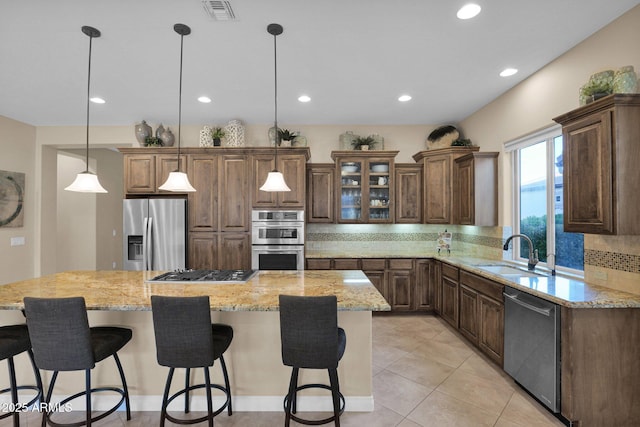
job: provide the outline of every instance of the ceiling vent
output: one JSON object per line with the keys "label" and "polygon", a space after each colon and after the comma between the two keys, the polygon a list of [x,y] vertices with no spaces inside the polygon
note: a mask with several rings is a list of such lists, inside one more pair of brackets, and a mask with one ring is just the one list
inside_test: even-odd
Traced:
{"label": "ceiling vent", "polygon": [[231,7],[231,2],[227,1],[207,0],[202,0],[202,4],[205,10],[206,10],[210,17],[217,21],[231,21],[236,20],[236,16]]}

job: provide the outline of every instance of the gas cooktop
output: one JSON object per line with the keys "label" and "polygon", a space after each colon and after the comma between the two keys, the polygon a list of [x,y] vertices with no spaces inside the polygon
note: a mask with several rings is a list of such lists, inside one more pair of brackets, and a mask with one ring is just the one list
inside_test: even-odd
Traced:
{"label": "gas cooktop", "polygon": [[161,283],[245,283],[257,273],[257,270],[178,270],[165,273],[148,280],[148,282]]}

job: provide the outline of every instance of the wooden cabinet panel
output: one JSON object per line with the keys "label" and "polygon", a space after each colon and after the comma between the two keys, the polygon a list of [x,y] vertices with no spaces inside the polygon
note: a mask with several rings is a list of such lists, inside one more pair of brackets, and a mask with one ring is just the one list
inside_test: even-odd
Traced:
{"label": "wooden cabinet panel", "polygon": [[421,223],[423,206],[422,188],[424,187],[422,165],[416,164],[395,164],[395,223]]}
{"label": "wooden cabinet panel", "polygon": [[327,258],[306,258],[306,270],[332,270],[332,260]]}
{"label": "wooden cabinet panel", "polygon": [[242,233],[224,232],[218,234],[219,244],[219,269],[241,269],[246,270],[251,269],[251,238],[249,233]]}
{"label": "wooden cabinet panel", "polygon": [[[177,153],[173,154],[160,154],[156,155],[156,183],[157,187],[162,186],[166,181],[170,173],[178,170],[178,162]],[[186,156],[180,156],[180,171],[187,173],[186,163]],[[156,188],[156,192],[164,194],[172,194],[172,192],[167,191]]]}
{"label": "wooden cabinet panel", "polygon": [[291,154],[279,150],[278,155],[278,164],[277,168],[283,175],[286,183],[292,190],[288,192],[269,192],[261,191],[260,188],[264,183],[269,172],[273,171],[275,166],[275,153],[253,154],[252,159],[253,182],[252,184],[252,204],[253,208],[286,208],[305,209],[305,182],[306,160],[305,155],[301,153]]}
{"label": "wooden cabinet panel", "polygon": [[147,194],[154,193],[156,189],[156,164],[155,155],[141,154],[143,155],[124,155],[124,172],[125,194]]}
{"label": "wooden cabinet panel", "polygon": [[563,167],[564,231],[600,234],[640,235],[640,223],[637,219],[637,208],[640,204],[640,193],[637,188],[640,184],[640,153],[637,143],[640,138],[640,94],[613,94],[553,119],[563,125]]}
{"label": "wooden cabinet panel", "polygon": [[480,327],[478,333],[478,345],[481,350],[501,367],[504,365],[504,304],[502,300],[498,301],[481,294],[478,295],[478,306],[480,323]]}
{"label": "wooden cabinet panel", "polygon": [[365,270],[379,270],[384,271],[386,268],[386,259],[368,258],[362,258],[361,261],[362,269]]}
{"label": "wooden cabinet panel", "polygon": [[459,320],[458,281],[446,276],[443,274],[441,278],[441,317],[457,330]]}
{"label": "wooden cabinet panel", "polygon": [[478,345],[478,293],[474,290],[461,283],[460,285],[459,302],[460,306],[459,311],[459,331],[470,341],[475,345]]}
{"label": "wooden cabinet panel", "polygon": [[454,224],[491,226],[498,225],[498,186],[497,159],[499,152],[473,152],[456,159],[454,163],[453,206],[454,215],[453,220]]}
{"label": "wooden cabinet panel", "polygon": [[335,222],[334,188],[334,180],[335,168],[334,164],[309,164],[307,167],[307,185],[306,208],[306,218],[308,223],[331,223]]}
{"label": "wooden cabinet panel", "polygon": [[360,260],[356,258],[335,258],[334,261],[334,270],[360,270]]}
{"label": "wooden cabinet panel", "polygon": [[419,311],[430,311],[434,309],[433,302],[434,284],[433,279],[434,261],[425,259],[418,259],[415,263],[415,281],[414,285],[415,289],[414,296],[414,310]]}
{"label": "wooden cabinet panel", "polygon": [[504,285],[463,270],[464,271],[460,271],[460,283],[464,284],[468,287],[474,289],[480,293],[499,301],[503,301],[503,295]]}
{"label": "wooden cabinet panel", "polygon": [[448,148],[424,151],[415,154],[413,157],[418,163],[423,165],[424,193],[424,200],[423,219],[425,223],[442,224],[452,224],[454,219],[453,205],[454,163],[455,159],[479,150],[479,147],[451,147]]}
{"label": "wooden cabinet panel", "polygon": [[200,232],[190,232],[188,240],[189,242],[188,251],[188,268],[193,269],[219,269],[218,258],[218,242],[216,233]]}
{"label": "wooden cabinet panel", "polygon": [[412,270],[387,270],[387,277],[391,301],[392,310],[397,311],[409,311],[413,309],[412,296],[414,292],[413,283],[413,277]]}
{"label": "wooden cabinet panel", "polygon": [[434,291],[434,311],[438,314],[442,314],[442,288],[441,284],[442,276],[442,263],[439,261],[434,261],[432,270],[431,275],[431,281]]}
{"label": "wooden cabinet panel", "polygon": [[388,282],[384,271],[370,271],[364,270],[365,274],[369,280],[385,299],[388,303],[390,300]]}
{"label": "wooden cabinet panel", "polygon": [[218,231],[218,211],[217,207],[218,199],[218,162],[216,157],[205,155],[190,155],[188,161],[191,183],[198,191],[189,193],[188,198],[189,207],[188,211],[189,215],[189,231]]}
{"label": "wooden cabinet panel", "polygon": [[248,183],[249,169],[249,161],[245,155],[234,155],[230,154],[220,156],[219,161],[219,201],[220,218],[219,231],[250,231],[249,189]]}

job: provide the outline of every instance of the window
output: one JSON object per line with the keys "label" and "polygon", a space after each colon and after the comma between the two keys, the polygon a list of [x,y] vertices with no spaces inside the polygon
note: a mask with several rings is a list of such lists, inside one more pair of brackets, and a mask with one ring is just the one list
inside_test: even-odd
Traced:
{"label": "window", "polygon": [[[584,254],[583,235],[579,233],[565,233],[563,229],[563,187],[562,136],[560,127],[554,127],[527,137],[505,144],[505,150],[512,153],[514,178],[513,193],[513,214],[514,234],[522,233],[530,237],[533,243],[534,250],[538,250],[540,262],[546,263],[548,267],[573,273],[582,273],[584,266]],[[513,243],[514,259],[525,261],[529,256],[529,246],[525,239],[515,239]]]}

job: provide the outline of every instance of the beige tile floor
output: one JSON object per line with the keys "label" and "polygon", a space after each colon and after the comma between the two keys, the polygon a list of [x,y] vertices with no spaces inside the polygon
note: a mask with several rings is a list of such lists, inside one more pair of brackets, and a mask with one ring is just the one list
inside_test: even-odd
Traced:
{"label": "beige tile floor", "polygon": [[[394,313],[373,315],[373,380],[375,411],[368,413],[345,412],[341,418],[341,425],[345,427],[394,427],[497,426],[559,426],[563,425],[516,385],[510,378],[455,332],[440,318],[429,315],[399,315]],[[229,418],[225,413],[216,417],[215,425],[221,427],[268,427],[284,425],[284,414],[277,412],[237,412]],[[136,412],[128,423],[123,412],[119,412],[97,423],[96,426],[121,427],[138,427],[158,425],[159,412]],[[40,420],[37,413],[22,417],[22,426],[38,426]],[[10,420],[1,420],[0,426],[11,426]]]}

